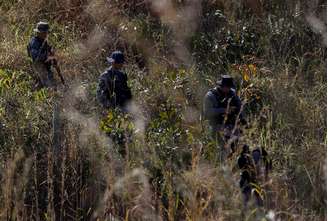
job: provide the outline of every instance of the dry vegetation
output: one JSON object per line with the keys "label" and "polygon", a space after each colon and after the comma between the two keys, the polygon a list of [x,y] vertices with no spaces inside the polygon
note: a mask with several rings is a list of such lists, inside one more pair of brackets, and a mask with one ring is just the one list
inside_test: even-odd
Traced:
{"label": "dry vegetation", "polygon": [[[252,205],[244,214],[244,220],[326,220],[326,1],[286,0],[263,1],[257,0],[238,1],[184,0],[119,0],[1,0],[0,6],[0,220],[241,220],[241,198],[238,182],[239,172],[234,170],[235,158],[230,159],[223,168],[217,160],[217,150],[206,129],[206,123],[200,120],[202,98],[221,73],[229,71],[236,79],[240,95],[244,102],[250,127],[242,136],[242,143],[248,143],[251,147],[264,146],[273,157],[274,167],[268,183],[262,183],[265,194],[265,206],[261,210]],[[53,28],[50,39],[60,57],[62,69],[71,86],[55,94],[45,89],[35,90],[26,47],[34,26],[41,19],[47,19]],[[105,115],[94,99],[97,78],[106,66],[105,56],[115,49],[125,51],[128,61],[125,67],[134,95],[134,102],[130,108],[131,113],[128,117],[114,111]],[[60,149],[53,148],[52,114],[57,102],[60,110]],[[129,137],[125,145],[114,143],[122,136]],[[121,158],[122,147],[126,152],[126,158]]]}

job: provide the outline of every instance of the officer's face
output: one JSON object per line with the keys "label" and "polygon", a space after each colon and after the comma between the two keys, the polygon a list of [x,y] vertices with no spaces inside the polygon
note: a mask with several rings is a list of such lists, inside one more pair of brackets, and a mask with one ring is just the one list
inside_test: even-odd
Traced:
{"label": "officer's face", "polygon": [[48,32],[41,32],[37,35],[42,39],[46,39],[48,35]]}
{"label": "officer's face", "polygon": [[221,89],[223,93],[228,94],[231,88],[226,86],[223,86]]}
{"label": "officer's face", "polygon": [[112,64],[114,68],[118,70],[122,69],[123,65],[123,63],[115,63],[115,62]]}

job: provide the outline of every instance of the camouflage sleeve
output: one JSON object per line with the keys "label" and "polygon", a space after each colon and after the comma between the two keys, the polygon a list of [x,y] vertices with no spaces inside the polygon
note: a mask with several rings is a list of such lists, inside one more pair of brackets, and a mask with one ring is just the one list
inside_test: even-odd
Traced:
{"label": "camouflage sleeve", "polygon": [[215,98],[210,94],[206,94],[205,98],[204,99],[204,106],[203,110],[204,112],[205,118],[209,119],[210,118],[214,118],[219,116],[225,113],[225,108],[218,108],[214,107]]}

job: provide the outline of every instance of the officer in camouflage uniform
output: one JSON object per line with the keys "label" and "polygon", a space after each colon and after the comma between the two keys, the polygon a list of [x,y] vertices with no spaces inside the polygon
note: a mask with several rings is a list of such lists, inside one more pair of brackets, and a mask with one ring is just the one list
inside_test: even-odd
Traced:
{"label": "officer in camouflage uniform", "polygon": [[121,71],[121,69],[125,60],[123,53],[119,51],[115,51],[107,59],[111,66],[99,77],[99,81],[97,89],[97,99],[102,106],[107,109],[111,108],[112,109],[118,108],[126,112],[126,106],[129,101],[131,101],[132,97],[131,89],[128,87],[127,80],[127,75]]}
{"label": "officer in camouflage uniform", "polygon": [[222,155],[224,155],[226,151],[224,146],[228,143],[234,153],[235,142],[237,141],[239,134],[239,129],[234,127],[239,121],[239,119],[242,124],[246,124],[241,108],[241,102],[240,98],[236,95],[235,86],[232,77],[228,75],[223,75],[220,81],[218,81],[216,87],[207,92],[204,99],[204,107],[203,112],[206,119],[209,120],[210,130],[213,137],[219,144],[221,149],[221,159],[225,158]]}
{"label": "officer in camouflage uniform", "polygon": [[[56,87],[56,83],[54,79],[53,66],[54,66],[58,69],[57,60],[55,56],[53,48],[49,44],[47,40],[48,35],[49,31],[49,24],[46,22],[39,22],[34,30],[36,35],[32,37],[27,47],[27,51],[29,56],[32,60],[32,67],[35,74],[38,79],[38,83],[40,87],[47,87],[54,88]],[[60,77],[64,84],[64,80],[62,76],[59,71],[57,70]]]}

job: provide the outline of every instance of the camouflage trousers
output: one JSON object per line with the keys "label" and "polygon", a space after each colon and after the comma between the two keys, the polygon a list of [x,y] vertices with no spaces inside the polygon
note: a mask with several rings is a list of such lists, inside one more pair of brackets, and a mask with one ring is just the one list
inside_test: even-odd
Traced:
{"label": "camouflage trousers", "polygon": [[50,67],[43,63],[39,62],[35,62],[32,64],[32,68],[35,76],[38,80],[38,84],[39,83],[41,87],[55,88],[56,87],[56,83],[54,77],[53,78],[53,73]]}

